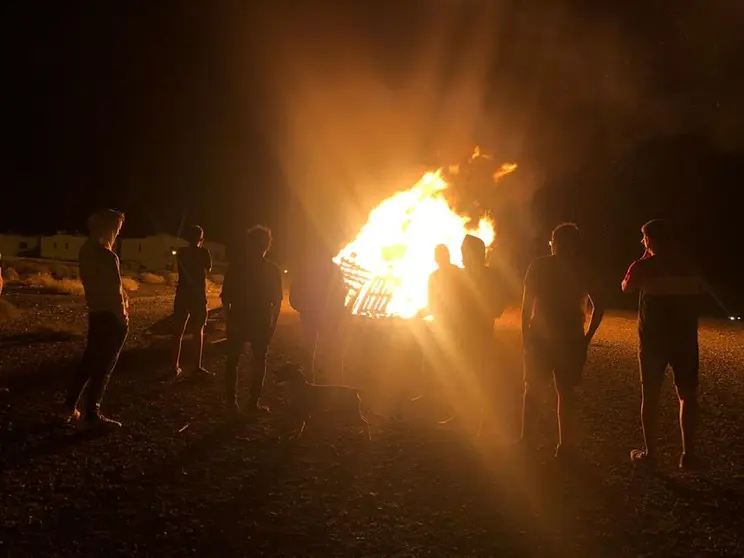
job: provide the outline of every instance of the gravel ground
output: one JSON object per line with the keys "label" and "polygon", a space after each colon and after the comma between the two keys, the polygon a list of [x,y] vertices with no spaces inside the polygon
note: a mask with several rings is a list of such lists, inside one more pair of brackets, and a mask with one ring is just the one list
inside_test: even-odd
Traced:
{"label": "gravel ground", "polygon": [[[520,385],[518,317],[515,311],[504,316],[496,332],[499,349],[498,389],[489,430],[478,442],[459,432],[436,428],[435,406],[401,403],[417,390],[420,378],[407,339],[361,336],[370,347],[364,352],[357,341],[347,367],[349,383],[363,387],[374,413],[371,442],[341,428],[318,428],[297,444],[282,442],[283,399],[269,381],[266,400],[275,412],[271,417],[240,425],[227,423],[221,410],[221,378],[162,381],[167,368],[167,344],[146,332],[170,312],[171,294],[166,288],[147,287],[133,298],[131,335],[104,402],[105,410],[125,422],[125,429],[108,437],[90,438],[61,429],[50,419],[65,376],[82,350],[85,314],[80,299],[11,291],[6,297],[23,312],[15,319],[0,321],[0,385],[10,386],[10,393],[0,396],[0,556],[170,556],[193,555],[258,556],[744,556],[744,492],[742,399],[744,350],[739,323],[705,322],[701,332],[703,425],[701,449],[710,460],[710,470],[694,475],[675,469],[679,448],[673,387],[668,383],[662,414],[664,459],[657,474],[643,473],[630,467],[628,452],[640,442],[634,316],[614,314],[605,320],[590,356],[581,393],[584,462],[572,470],[561,469],[549,458],[555,430],[547,411],[542,451],[528,462],[500,445],[517,436]],[[270,356],[270,370],[285,361],[299,361],[297,315],[284,312]],[[206,349],[207,367],[220,372],[225,360],[217,344]]]}

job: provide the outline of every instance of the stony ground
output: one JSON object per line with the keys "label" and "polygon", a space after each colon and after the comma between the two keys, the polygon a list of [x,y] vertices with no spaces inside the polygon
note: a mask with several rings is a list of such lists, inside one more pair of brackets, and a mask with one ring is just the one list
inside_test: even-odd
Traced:
{"label": "stony ground", "polygon": [[[516,313],[505,315],[498,327],[500,391],[492,424],[480,441],[435,425],[438,417],[431,407],[407,403],[421,379],[410,341],[400,333],[388,338],[366,332],[357,336],[347,368],[349,382],[364,387],[374,411],[371,442],[346,429],[318,428],[297,444],[283,442],[283,402],[278,389],[268,382],[266,399],[275,414],[253,423],[230,424],[221,411],[221,377],[166,382],[168,344],[147,330],[170,312],[170,293],[163,287],[146,287],[133,300],[132,333],[105,400],[105,410],[125,423],[124,430],[108,437],[85,437],[56,426],[51,416],[65,376],[83,348],[84,313],[80,299],[14,290],[3,296],[22,311],[17,316],[0,318],[0,385],[11,388],[0,401],[0,555],[15,556],[557,556],[744,556],[744,420],[743,333],[737,323],[706,323],[702,331],[703,450],[712,461],[705,474],[681,474],[675,467],[679,451],[672,385],[668,386],[663,413],[665,459],[656,475],[632,470],[627,452],[638,443],[638,387],[633,316],[613,315],[605,321],[591,354],[581,395],[585,462],[571,471],[560,468],[549,458],[554,429],[546,412],[544,448],[535,459],[524,461],[502,446],[516,435],[519,393],[519,339]],[[297,315],[284,312],[271,354],[270,367],[299,359]],[[207,366],[220,373],[224,359],[218,344],[207,348]]]}

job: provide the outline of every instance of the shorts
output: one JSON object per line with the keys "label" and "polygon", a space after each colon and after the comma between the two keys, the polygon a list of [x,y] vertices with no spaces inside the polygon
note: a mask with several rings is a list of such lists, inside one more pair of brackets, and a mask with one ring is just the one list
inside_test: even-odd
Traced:
{"label": "shorts", "polygon": [[208,306],[206,300],[192,299],[191,300],[187,297],[176,295],[174,303],[174,316],[177,321],[184,321],[188,319],[191,326],[196,325],[203,328],[206,325],[208,317]]}
{"label": "shorts", "polygon": [[668,365],[672,369],[675,386],[679,389],[686,390],[696,390],[699,384],[699,348],[697,344],[687,344],[683,343],[670,347],[642,345],[639,354],[640,375],[642,384],[653,387],[659,387],[663,383]]}
{"label": "shorts", "polygon": [[577,387],[581,383],[587,355],[587,348],[584,338],[559,340],[535,339],[529,343],[525,343],[524,352],[524,381],[528,384],[545,384],[555,380],[556,389]]}

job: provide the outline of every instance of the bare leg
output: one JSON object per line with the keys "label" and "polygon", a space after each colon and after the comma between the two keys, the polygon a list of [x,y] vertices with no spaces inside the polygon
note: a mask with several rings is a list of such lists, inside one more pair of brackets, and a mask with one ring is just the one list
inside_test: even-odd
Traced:
{"label": "bare leg", "polygon": [[576,393],[574,388],[561,386],[560,389],[556,384],[557,404],[558,445],[560,448],[573,448],[575,444],[576,420]]}
{"label": "bare leg", "polygon": [[655,457],[657,450],[657,435],[658,413],[661,384],[642,384],[642,391],[641,418],[644,438],[645,450],[648,456]]}
{"label": "bare leg", "polygon": [[696,390],[695,388],[687,389],[689,388],[681,389],[677,386],[677,392],[680,408],[680,415],[679,417],[683,451],[683,455],[695,455],[695,444],[699,421],[699,407]]}
{"label": "bare leg", "polygon": [[203,325],[195,335],[196,355],[196,360],[197,364],[196,369],[202,371],[203,369],[202,365],[203,359],[204,335],[204,328]]}
{"label": "bare leg", "polygon": [[189,318],[188,314],[184,316],[178,316],[174,315],[174,335],[172,351],[172,359],[173,367],[177,374],[179,374],[180,366],[180,360],[183,338]]}

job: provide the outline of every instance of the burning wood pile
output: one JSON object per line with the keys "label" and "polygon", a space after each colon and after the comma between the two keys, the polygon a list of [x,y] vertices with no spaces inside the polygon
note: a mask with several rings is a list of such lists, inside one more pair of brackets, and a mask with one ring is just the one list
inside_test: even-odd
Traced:
{"label": "burning wood pile", "polygon": [[[445,244],[449,249],[453,264],[462,266],[460,246],[465,236],[469,234],[479,237],[489,247],[495,239],[494,223],[488,214],[482,214],[476,218],[459,214],[450,206],[451,198],[445,195],[449,185],[441,170],[427,173],[411,188],[397,193],[382,202],[370,213],[367,221],[354,240],[341,250],[334,260],[340,267],[349,291],[346,302],[353,315],[375,318],[392,318],[409,319],[426,314],[428,277],[436,268],[433,251],[438,244]],[[494,182],[515,169],[516,165],[503,165],[493,177]]]}

